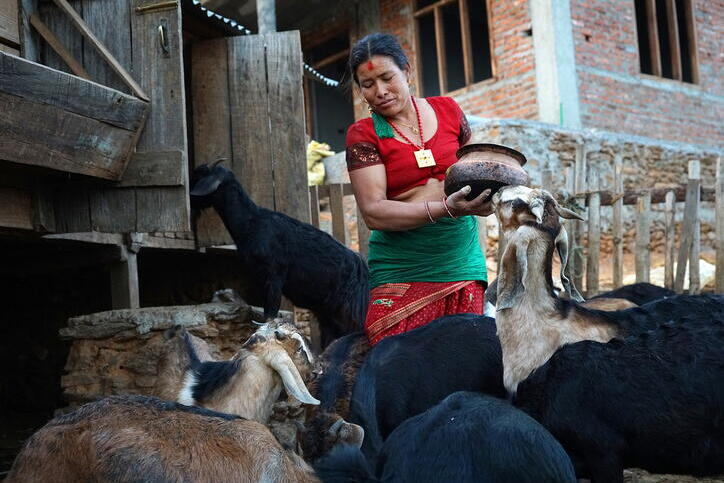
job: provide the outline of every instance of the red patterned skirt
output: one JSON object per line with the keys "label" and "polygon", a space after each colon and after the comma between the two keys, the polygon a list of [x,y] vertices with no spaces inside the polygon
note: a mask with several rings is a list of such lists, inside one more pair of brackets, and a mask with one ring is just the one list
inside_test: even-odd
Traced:
{"label": "red patterned skirt", "polygon": [[440,316],[462,313],[483,313],[484,301],[484,284],[479,281],[459,281],[457,282],[432,282],[388,283],[373,288],[370,293],[370,303],[365,323],[365,330],[371,345],[375,345],[383,338],[405,332],[423,326]]}

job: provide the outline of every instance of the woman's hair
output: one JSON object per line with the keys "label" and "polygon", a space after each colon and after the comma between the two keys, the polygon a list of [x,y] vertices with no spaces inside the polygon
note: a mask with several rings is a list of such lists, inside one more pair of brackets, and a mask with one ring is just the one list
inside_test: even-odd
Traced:
{"label": "woman's hair", "polygon": [[375,33],[366,36],[359,40],[351,49],[348,63],[349,73],[356,83],[359,84],[358,77],[356,71],[359,65],[369,60],[376,55],[382,55],[390,57],[401,70],[405,69],[409,63],[407,56],[398,41],[396,37],[390,34]]}

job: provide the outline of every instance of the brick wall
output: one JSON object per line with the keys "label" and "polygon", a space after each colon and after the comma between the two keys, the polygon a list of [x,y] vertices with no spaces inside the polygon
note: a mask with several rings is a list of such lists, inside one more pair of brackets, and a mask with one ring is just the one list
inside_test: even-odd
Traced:
{"label": "brick wall", "polygon": [[697,85],[640,74],[634,2],[629,0],[573,0],[571,6],[582,122],[584,126],[684,142],[721,146],[724,141],[724,126],[721,121],[724,116],[724,88],[721,81],[724,68],[724,59],[720,53],[724,44],[721,35],[721,22],[724,12],[724,3],[720,1],[693,0],[696,23],[700,80]]}

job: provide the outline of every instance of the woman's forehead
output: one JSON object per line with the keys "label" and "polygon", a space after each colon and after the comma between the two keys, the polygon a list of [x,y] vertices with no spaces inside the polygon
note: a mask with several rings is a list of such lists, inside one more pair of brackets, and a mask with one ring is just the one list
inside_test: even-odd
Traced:
{"label": "woman's forehead", "polygon": [[374,78],[384,74],[384,73],[392,71],[400,71],[399,68],[391,57],[383,55],[374,55],[368,60],[361,63],[357,68],[357,75],[361,82],[364,79]]}

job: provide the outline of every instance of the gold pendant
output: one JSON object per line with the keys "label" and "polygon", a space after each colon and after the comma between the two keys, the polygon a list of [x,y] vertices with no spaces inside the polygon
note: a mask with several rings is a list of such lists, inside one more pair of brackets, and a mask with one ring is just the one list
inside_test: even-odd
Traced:
{"label": "gold pendant", "polygon": [[424,168],[429,167],[437,165],[436,164],[434,157],[430,149],[422,149],[414,152],[415,157],[419,168]]}

